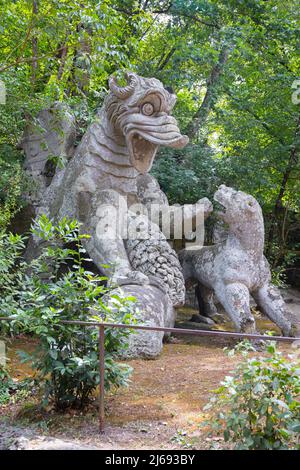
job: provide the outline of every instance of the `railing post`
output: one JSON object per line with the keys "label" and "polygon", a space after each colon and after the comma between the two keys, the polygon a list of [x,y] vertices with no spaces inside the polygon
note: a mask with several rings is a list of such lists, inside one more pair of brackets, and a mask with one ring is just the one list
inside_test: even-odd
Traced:
{"label": "railing post", "polygon": [[105,361],[105,350],[104,337],[105,339],[104,331],[105,327],[101,324],[99,327],[99,370],[100,374],[99,393],[99,429],[100,433],[104,434],[104,421],[105,417],[104,400],[104,383]]}

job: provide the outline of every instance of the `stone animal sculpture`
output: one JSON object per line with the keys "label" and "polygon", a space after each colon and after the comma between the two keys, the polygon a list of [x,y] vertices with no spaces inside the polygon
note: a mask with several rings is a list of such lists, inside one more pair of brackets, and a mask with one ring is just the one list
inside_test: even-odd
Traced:
{"label": "stone animal sculpture", "polygon": [[215,295],[236,327],[238,332],[255,333],[255,321],[250,309],[250,295],[252,296],[260,310],[276,324],[281,330],[283,335],[288,336],[292,335],[292,327],[285,304],[277,288],[271,285],[271,276],[268,262],[263,253],[264,249],[264,222],[261,208],[254,197],[221,184],[213,198],[225,208],[224,212],[217,212],[218,216],[228,227],[227,239],[215,245],[204,247],[198,250],[183,250],[179,255],[185,278],[199,280],[201,293],[205,306],[206,312],[209,316],[217,311],[213,301],[213,295]]}
{"label": "stone animal sculpture", "polygon": [[[136,296],[145,321],[160,326],[171,326],[174,322],[174,307],[184,303],[185,286],[181,268],[177,255],[156,223],[152,221],[150,212],[144,211],[150,203],[160,204],[164,213],[169,211],[168,201],[155,179],[147,173],[150,169],[157,151],[160,145],[176,148],[183,148],[189,139],[181,134],[176,121],[171,112],[177,97],[158,80],[141,77],[134,73],[127,73],[127,86],[119,86],[114,76],[109,81],[110,92],[106,98],[103,105],[64,170],[57,171],[50,185],[46,188],[37,215],[43,213],[55,220],[65,216],[78,219],[82,223],[81,231],[90,235],[89,239],[84,242],[86,250],[96,266],[103,271],[102,265],[109,266],[105,272],[114,284],[121,285],[125,292]],[[144,332],[133,336],[135,340],[131,349],[132,355],[156,356],[161,350],[162,334]],[[127,235],[123,236],[116,228],[127,226],[134,223],[138,216],[145,238]],[[27,252],[28,258],[36,256],[40,240],[32,239]],[[133,204],[140,204],[142,208],[139,216],[130,210]],[[211,209],[209,201],[206,199],[202,201],[208,213]],[[195,218],[196,206],[190,217]]]}

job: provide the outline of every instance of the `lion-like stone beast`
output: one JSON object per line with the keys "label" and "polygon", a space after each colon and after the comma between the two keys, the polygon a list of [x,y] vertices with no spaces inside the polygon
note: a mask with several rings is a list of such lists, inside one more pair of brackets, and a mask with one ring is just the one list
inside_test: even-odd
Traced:
{"label": "lion-like stone beast", "polygon": [[224,207],[224,212],[218,212],[218,216],[228,227],[227,239],[215,245],[195,250],[184,249],[179,255],[182,265],[185,278],[199,280],[201,293],[208,315],[217,312],[213,300],[214,294],[221,304],[239,332],[256,333],[255,321],[250,308],[250,295],[252,296],[260,310],[276,324],[281,330],[283,335],[292,336],[292,325],[283,299],[279,291],[271,283],[271,275],[268,262],[263,253],[264,249],[264,223],[261,207],[254,197],[221,184],[213,198]]}

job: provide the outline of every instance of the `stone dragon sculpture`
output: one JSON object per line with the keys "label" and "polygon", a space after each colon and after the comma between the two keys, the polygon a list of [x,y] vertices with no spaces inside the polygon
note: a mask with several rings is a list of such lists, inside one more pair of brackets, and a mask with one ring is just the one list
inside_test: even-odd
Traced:
{"label": "stone dragon sculpture", "polygon": [[205,313],[209,315],[217,311],[213,301],[213,295],[215,295],[236,327],[237,331],[255,333],[255,320],[250,309],[250,295],[252,296],[260,310],[277,325],[285,336],[291,336],[293,330],[285,304],[278,289],[271,285],[271,275],[268,262],[264,255],[264,223],[261,207],[254,197],[221,184],[214,196],[215,201],[222,205],[225,210],[217,213],[219,217],[228,227],[227,238],[220,243],[197,250],[183,250],[179,255],[182,265],[185,279],[195,279],[199,281],[201,293],[206,309]]}
{"label": "stone dragon sculpture", "polygon": [[[127,84],[121,87],[113,76],[109,81],[110,91],[96,117],[83,137],[74,154],[64,169],[56,172],[51,183],[44,192],[37,215],[44,213],[51,219],[59,219],[65,216],[78,219],[82,223],[81,231],[90,235],[89,239],[84,241],[86,250],[96,266],[103,272],[103,265],[108,266],[104,272],[115,283],[136,296],[143,310],[148,310],[147,318],[151,318],[152,323],[163,326],[174,324],[173,307],[184,304],[185,291],[184,280],[178,258],[155,220],[151,220],[151,211],[146,210],[150,202],[159,204],[166,214],[169,210],[168,201],[155,179],[148,174],[160,145],[175,148],[183,148],[188,142],[188,137],[181,135],[175,118],[170,115],[176,100],[176,95],[158,80],[145,78],[130,72],[126,75]],[[113,226],[115,222],[120,226],[135,224],[137,220],[144,236],[138,237],[122,236]],[[32,239],[28,247],[28,257],[37,256],[39,240]],[[139,215],[130,209],[137,204],[143,207]],[[155,352],[149,346],[147,355],[155,355],[161,346],[157,346]],[[209,201],[204,197],[203,202],[207,211],[211,210]],[[156,308],[159,312],[156,317],[152,310]],[[192,219],[197,211],[196,206],[191,215]],[[144,341],[150,344],[153,338],[146,340],[144,335]],[[160,305],[154,305],[160,300]]]}

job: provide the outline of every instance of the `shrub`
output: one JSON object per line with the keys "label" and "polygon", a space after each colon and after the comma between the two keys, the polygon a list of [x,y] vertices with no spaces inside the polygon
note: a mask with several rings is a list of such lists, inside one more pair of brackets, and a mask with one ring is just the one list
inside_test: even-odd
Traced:
{"label": "shrub", "polygon": [[[8,282],[3,288],[7,293],[4,313],[14,317],[11,327],[34,334],[39,338],[38,347],[32,355],[21,353],[22,360],[32,362],[33,367],[37,372],[37,380],[44,385],[44,405],[53,400],[56,408],[62,409],[71,406],[82,407],[87,404],[99,382],[98,341],[98,329],[76,325],[61,324],[60,320],[91,320],[127,323],[133,323],[133,298],[124,296],[114,288],[105,286],[106,278],[88,271],[84,268],[85,252],[80,241],[87,236],[78,234],[79,224],[75,221],[63,219],[56,226],[43,215],[37,222],[33,230],[34,234],[44,240],[45,245],[39,257],[29,265],[24,262],[20,263],[21,270],[12,268],[8,260],[6,264]],[[106,331],[105,344],[106,351],[105,362],[105,387],[126,385],[131,370],[127,365],[116,362],[118,354],[127,347],[127,340],[131,330],[116,329]],[[11,250],[15,255],[15,261],[19,258],[21,241],[9,235],[5,243],[12,246]],[[73,267],[62,272],[62,267],[71,261]],[[10,311],[6,310],[9,302],[11,306]],[[14,285],[11,284],[10,278],[14,278]]]}
{"label": "shrub", "polygon": [[26,190],[28,183],[28,178],[23,171],[21,161],[21,152],[16,150],[13,145],[5,144],[2,143],[0,138],[0,230],[5,228],[9,225],[13,218],[24,204],[25,202],[22,198],[22,193]]}
{"label": "shrub", "polygon": [[231,376],[227,376],[204,409],[213,411],[213,417],[209,418],[215,422],[210,426],[212,431],[223,432],[224,440],[235,444],[237,449],[246,449],[250,450],[257,449],[279,449],[300,448],[300,403],[299,399],[300,389],[300,360],[292,356],[286,358],[277,350],[275,342],[268,342],[266,349],[267,355],[263,357],[247,357],[250,348],[244,352],[245,359],[238,365]]}
{"label": "shrub", "polygon": [[10,396],[11,388],[15,386],[6,368],[0,364],[0,405],[6,404],[10,400]]}
{"label": "shrub", "polygon": [[[16,279],[20,274],[16,268],[16,264],[21,260],[21,256],[25,246],[23,237],[19,235],[7,234],[3,231],[0,234],[0,285],[1,301],[3,301],[5,296],[10,292],[14,292],[13,287],[16,281]],[[3,311],[3,305],[2,308]]]}
{"label": "shrub", "polygon": [[[19,307],[19,293],[23,288],[22,284],[25,279],[25,274],[28,267],[26,263],[22,260],[22,256],[25,246],[25,237],[19,235],[15,235],[0,230],[0,316],[5,317],[17,312]],[[12,333],[12,325],[7,322],[0,322],[0,331],[3,333]],[[13,327],[14,333],[18,333],[16,327]]]}

